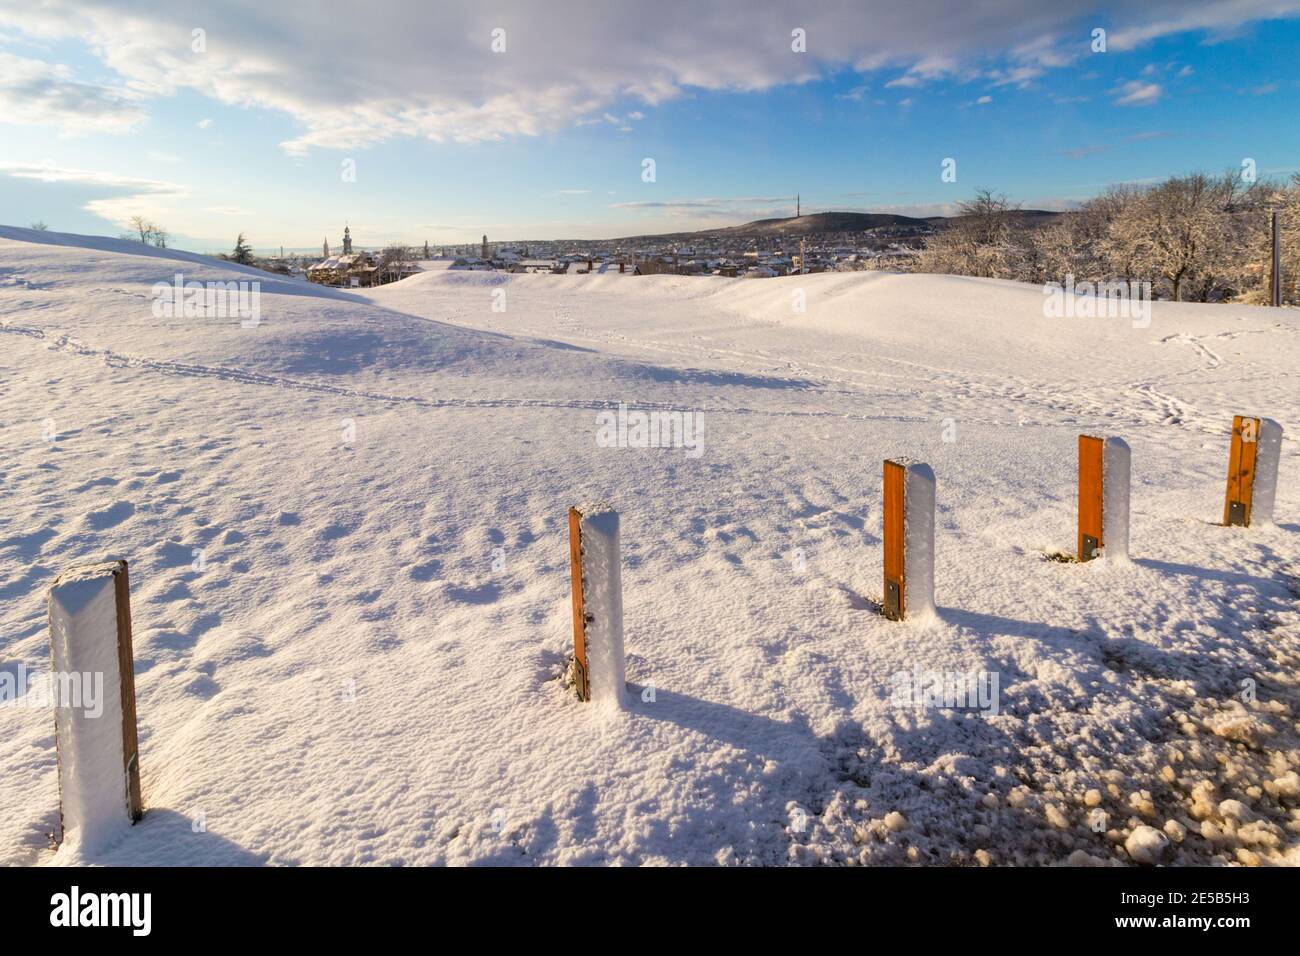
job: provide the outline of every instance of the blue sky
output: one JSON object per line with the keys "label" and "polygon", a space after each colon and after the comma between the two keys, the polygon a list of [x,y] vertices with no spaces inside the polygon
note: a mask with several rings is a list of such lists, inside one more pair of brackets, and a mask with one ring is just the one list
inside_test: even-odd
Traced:
{"label": "blue sky", "polygon": [[[543,17],[539,5],[446,4],[373,3],[351,31],[315,26],[299,5],[173,3],[165,14],[139,14],[133,4],[51,2],[40,9],[0,0],[0,221],[23,226],[38,219],[61,231],[116,235],[132,213],[167,225],[179,246],[224,249],[241,230],[260,248],[337,244],[345,219],[362,244],[466,242],[478,238],[588,238],[707,228],[792,212],[797,191],[806,210],[851,209],[942,215],[978,187],[991,187],[1035,207],[1064,208],[1114,182],[1152,180],[1195,169],[1222,171],[1253,158],[1262,177],[1300,170],[1300,3],[1215,0],[1144,4],[1142,10],[999,0],[980,6],[924,0],[907,5],[746,3],[647,15],[642,4],[560,5]],[[956,159],[957,181],[941,182],[941,162]],[[1106,52],[1091,50],[1095,28],[1107,30]],[[506,30],[504,51],[491,50],[493,26]],[[790,49],[795,28],[806,30],[806,52]],[[655,159],[655,182],[641,180],[646,157]]]}

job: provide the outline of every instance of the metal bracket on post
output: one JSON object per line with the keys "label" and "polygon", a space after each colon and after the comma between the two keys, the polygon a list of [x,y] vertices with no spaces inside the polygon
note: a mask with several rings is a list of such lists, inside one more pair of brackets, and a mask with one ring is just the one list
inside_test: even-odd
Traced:
{"label": "metal bracket on post", "polygon": [[901,583],[886,579],[885,584],[886,589],[885,594],[884,612],[886,617],[891,620],[901,620],[903,615],[901,599],[902,592]]}

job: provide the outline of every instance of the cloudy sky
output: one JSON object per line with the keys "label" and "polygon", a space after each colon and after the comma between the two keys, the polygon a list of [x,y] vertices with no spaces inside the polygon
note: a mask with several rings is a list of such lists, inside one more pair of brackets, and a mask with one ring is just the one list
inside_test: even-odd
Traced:
{"label": "cloudy sky", "polygon": [[[346,219],[361,243],[468,241],[485,232],[494,238],[603,237],[724,225],[792,212],[797,191],[806,210],[853,209],[940,215],[979,186],[1000,189],[1035,207],[1061,208],[1113,182],[1149,180],[1192,169],[1223,170],[1253,159],[1261,175],[1288,175],[1300,168],[1300,0],[1161,0],[1103,5],[1062,0],[920,0],[879,2],[566,2],[193,2],[143,3],[0,0],[0,222],[24,226],[38,219],[61,231],[116,235],[135,213],[154,218],[190,249],[224,248],[243,230],[258,248],[336,243]],[[944,159],[956,159],[956,182],[941,179]],[[643,181],[646,159],[654,159],[654,182]]]}

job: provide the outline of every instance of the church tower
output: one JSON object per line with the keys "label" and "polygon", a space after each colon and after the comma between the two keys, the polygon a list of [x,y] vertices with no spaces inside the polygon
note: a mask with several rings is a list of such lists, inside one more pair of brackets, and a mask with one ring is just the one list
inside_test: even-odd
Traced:
{"label": "church tower", "polygon": [[352,239],[350,233],[350,228],[345,223],[345,227],[343,239],[343,255],[352,255]]}
{"label": "church tower", "polygon": [[485,260],[489,259],[487,236],[485,233],[482,237],[481,258]]}
{"label": "church tower", "polygon": [[330,252],[327,237],[323,242],[323,258],[327,260],[330,256]]}

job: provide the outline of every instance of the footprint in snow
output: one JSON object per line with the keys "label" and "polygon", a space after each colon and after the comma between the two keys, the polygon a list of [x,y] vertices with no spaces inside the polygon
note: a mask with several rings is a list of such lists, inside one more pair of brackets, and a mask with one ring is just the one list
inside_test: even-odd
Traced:
{"label": "footprint in snow", "polygon": [[480,604],[493,603],[501,597],[501,586],[490,582],[472,587],[449,586],[445,589],[445,593],[448,598],[465,603]]}
{"label": "footprint in snow", "polygon": [[86,520],[94,530],[103,530],[116,526],[130,517],[135,513],[134,504],[128,501],[118,501],[103,509],[86,513]]}

